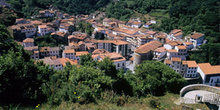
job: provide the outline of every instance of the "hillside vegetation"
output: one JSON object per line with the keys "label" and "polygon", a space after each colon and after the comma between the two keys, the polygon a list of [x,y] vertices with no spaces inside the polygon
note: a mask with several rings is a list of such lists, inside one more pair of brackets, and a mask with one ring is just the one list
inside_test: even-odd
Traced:
{"label": "hillside vegetation", "polygon": [[15,10],[18,13],[19,17],[31,18],[29,17],[31,16],[38,13],[38,11],[44,9],[48,9],[50,5],[52,5],[58,8],[64,12],[66,13],[78,15],[76,14],[88,14],[97,10],[102,7],[106,6],[110,1],[111,0],[7,0]]}
{"label": "hillside vegetation", "polygon": [[42,62],[37,62],[31,59],[29,53],[23,49],[23,47],[15,43],[9,33],[3,25],[0,25],[0,50],[1,48],[0,57],[0,96],[2,100],[0,100],[0,105],[6,107],[7,109],[7,105],[19,104],[21,106],[34,106],[38,104],[47,103],[51,105],[58,106],[64,102],[76,103],[83,104],[94,103],[105,98],[108,99],[106,95],[115,95],[116,99],[109,102],[114,103],[118,103],[119,106],[124,104],[125,97],[121,99],[120,97],[124,95],[125,96],[140,98],[149,95],[156,96],[163,95],[167,92],[178,93],[181,88],[186,85],[186,81],[180,75],[170,68],[164,64],[160,62],[146,61],[139,66],[136,70],[134,75],[130,70],[125,75],[123,70],[116,70],[116,68],[112,61],[108,58],[105,58],[102,62],[94,61],[90,55],[85,55],[81,56],[80,62],[80,66],[70,65],[70,63],[67,63],[63,70],[57,71],[50,68]]}

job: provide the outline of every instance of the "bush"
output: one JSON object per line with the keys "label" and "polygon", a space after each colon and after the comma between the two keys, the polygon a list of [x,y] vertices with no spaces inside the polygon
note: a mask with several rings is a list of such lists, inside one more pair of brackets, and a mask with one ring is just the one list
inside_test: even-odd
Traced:
{"label": "bush", "polygon": [[149,102],[150,106],[150,107],[155,108],[159,107],[160,105],[159,101],[158,103],[158,98],[152,97],[151,98]]}

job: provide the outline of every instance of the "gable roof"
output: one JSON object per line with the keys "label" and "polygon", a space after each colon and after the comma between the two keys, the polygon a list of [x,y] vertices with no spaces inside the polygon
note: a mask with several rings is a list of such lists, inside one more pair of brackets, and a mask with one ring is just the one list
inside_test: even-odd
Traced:
{"label": "gable roof", "polygon": [[188,67],[198,67],[196,62],[194,61],[187,61]]}
{"label": "gable roof", "polygon": [[32,38],[26,38],[26,39],[22,41],[25,43],[30,42],[34,42],[34,39]]}
{"label": "gable roof", "polygon": [[63,53],[75,53],[75,50],[73,49],[67,49],[69,50],[64,50]]}
{"label": "gable roof", "polygon": [[204,74],[208,75],[215,74],[220,74],[220,65],[211,66],[210,63],[199,63],[198,65],[204,73]]}
{"label": "gable roof", "polygon": [[152,51],[156,49],[157,49],[157,48],[162,46],[162,43],[161,43],[157,41],[153,41],[149,42],[141,46],[137,49],[134,51],[137,53],[149,53],[147,52]]}
{"label": "gable roof", "polygon": [[191,38],[197,39],[204,36],[204,34],[199,33],[194,33],[191,37]]}
{"label": "gable roof", "polygon": [[177,46],[178,49],[186,49],[186,46]]}
{"label": "gable roof", "polygon": [[171,60],[165,60],[165,64],[171,64]]}
{"label": "gable roof", "polygon": [[177,57],[172,57],[171,59],[172,61],[181,62],[181,58]]}

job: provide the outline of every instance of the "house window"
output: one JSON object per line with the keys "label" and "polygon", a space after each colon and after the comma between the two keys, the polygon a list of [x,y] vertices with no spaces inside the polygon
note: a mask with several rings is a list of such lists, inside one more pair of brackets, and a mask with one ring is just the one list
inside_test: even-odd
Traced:
{"label": "house window", "polygon": [[213,79],[212,78],[211,83],[213,83]]}
{"label": "house window", "polygon": [[176,67],[179,68],[179,66]]}
{"label": "house window", "polygon": [[119,62],[118,64],[118,68],[120,66]]}

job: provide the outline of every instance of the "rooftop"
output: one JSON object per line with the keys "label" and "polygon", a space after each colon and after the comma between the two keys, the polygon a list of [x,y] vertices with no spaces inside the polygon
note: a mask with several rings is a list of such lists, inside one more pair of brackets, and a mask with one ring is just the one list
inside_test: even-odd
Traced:
{"label": "rooftop", "polygon": [[168,52],[173,53],[177,53],[177,50],[175,49],[169,49]]}
{"label": "rooftop", "polygon": [[190,37],[196,39],[197,39],[204,36],[204,34],[198,33],[192,33],[194,34]]}
{"label": "rooftop", "polygon": [[77,52],[74,52],[77,54],[74,56],[79,56],[89,54],[89,52],[87,51],[81,51]]}
{"label": "rooftop", "polygon": [[141,46],[137,49],[134,51],[137,53],[149,53],[147,52],[152,51],[156,49],[157,49],[157,48],[162,46],[162,43],[161,43],[157,41],[153,41],[149,42]]}
{"label": "rooftop", "polygon": [[172,57],[171,59],[172,61],[181,62],[181,58],[176,57]]}
{"label": "rooftop", "polygon": [[156,52],[166,52],[166,48],[164,47],[160,47],[154,50]]}
{"label": "rooftop", "polygon": [[62,52],[67,53],[75,53],[75,50],[73,49],[67,49],[69,50],[65,50]]}
{"label": "rooftop", "polygon": [[196,62],[194,61],[187,61],[188,67],[198,67]]}
{"label": "rooftop", "polygon": [[165,64],[171,64],[171,60],[165,60]]}
{"label": "rooftop", "polygon": [[104,49],[97,49],[92,52],[93,55],[99,54],[103,54],[110,53]]}
{"label": "rooftop", "polygon": [[215,74],[220,74],[220,65],[211,66],[210,63],[199,63],[198,65],[204,73],[204,74],[208,75]]}
{"label": "rooftop", "polygon": [[177,46],[178,49],[186,49],[186,46]]}
{"label": "rooftop", "polygon": [[22,41],[25,43],[30,42],[34,42],[34,39],[32,38],[26,38],[26,39]]}

